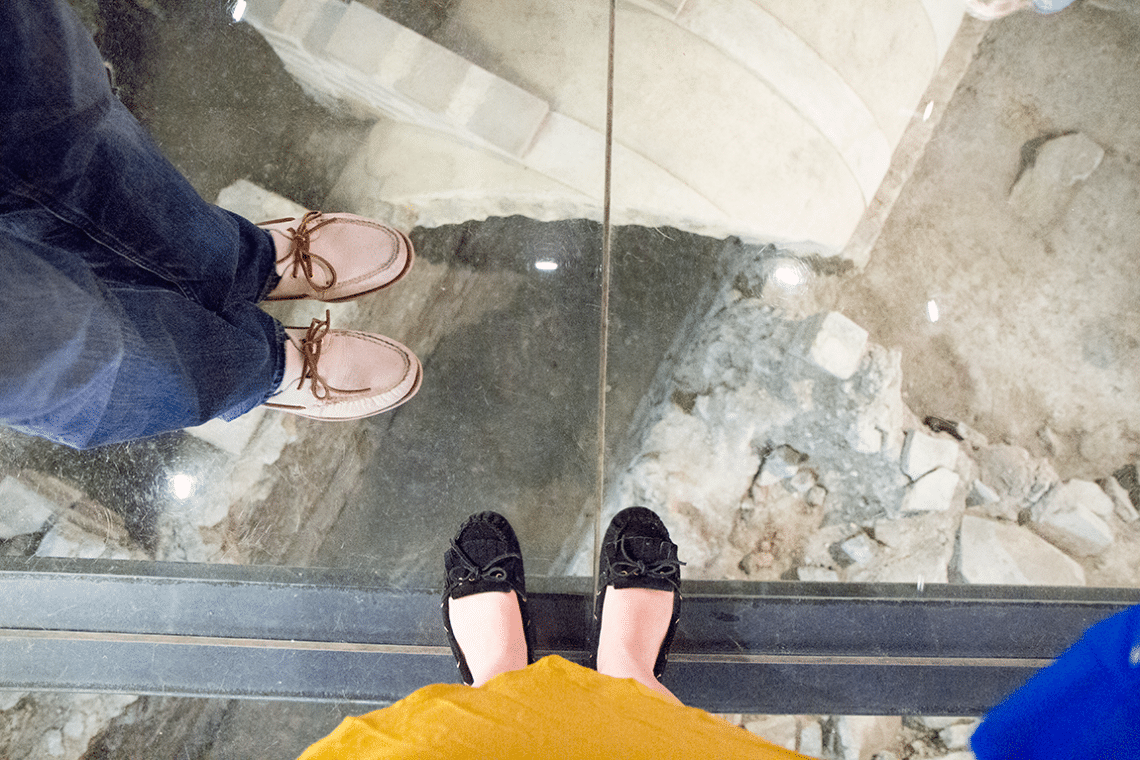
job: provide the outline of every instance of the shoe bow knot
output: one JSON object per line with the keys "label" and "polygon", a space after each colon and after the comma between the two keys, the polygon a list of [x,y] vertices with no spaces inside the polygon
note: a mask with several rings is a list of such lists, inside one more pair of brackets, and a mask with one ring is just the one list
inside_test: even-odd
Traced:
{"label": "shoe bow knot", "polygon": [[330,328],[331,320],[330,311],[326,309],[326,316],[324,320],[313,318],[306,334],[302,340],[299,349],[302,355],[303,367],[300,379],[297,386],[298,391],[303,388],[305,380],[311,380],[310,389],[314,397],[320,400],[328,399],[333,393],[342,394],[358,394],[370,392],[370,388],[355,389],[351,390],[341,389],[331,386],[317,370],[318,363],[320,359],[323,340]]}
{"label": "shoe bow knot", "polygon": [[[616,574],[625,577],[651,577],[676,582],[676,576],[679,576],[680,568],[684,563],[675,558],[668,557],[649,563],[631,556],[626,546],[626,541],[623,537],[616,546],[621,555],[611,561],[611,569]],[[669,542],[662,542],[663,547]]]}
{"label": "shoe bow knot", "polygon": [[448,571],[450,581],[457,583],[475,583],[483,580],[502,581],[508,581],[509,575],[503,564],[512,559],[522,560],[521,555],[513,552],[504,553],[493,558],[482,566],[472,561],[453,538],[451,543],[453,551],[460,563]]}
{"label": "shoe bow knot", "polygon": [[[308,211],[301,219],[297,226],[286,229],[292,235],[290,251],[277,262],[280,263],[291,259],[291,277],[297,277],[298,271],[302,272],[309,283],[319,293],[329,290],[338,282],[336,272],[328,260],[311,251],[311,234],[321,227],[337,220],[333,218],[317,221],[322,216],[320,211]],[[318,283],[314,278],[314,264],[326,273],[328,280],[327,284]],[[284,218],[262,223],[266,225],[293,220],[289,218]]]}

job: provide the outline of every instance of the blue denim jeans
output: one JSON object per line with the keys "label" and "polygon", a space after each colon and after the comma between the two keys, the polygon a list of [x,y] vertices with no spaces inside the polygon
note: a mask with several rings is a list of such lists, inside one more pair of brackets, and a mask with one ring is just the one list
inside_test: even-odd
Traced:
{"label": "blue denim jeans", "polygon": [[139,124],[111,92],[102,59],[85,29],[62,0],[1,0],[0,9],[0,79],[5,93],[0,102],[0,311],[4,345],[0,368],[0,421],[13,428],[79,448],[129,440],[195,425],[216,417],[233,419],[261,403],[280,386],[284,365],[284,330],[256,304],[277,284],[271,235],[242,218],[205,202],[162,155]]}

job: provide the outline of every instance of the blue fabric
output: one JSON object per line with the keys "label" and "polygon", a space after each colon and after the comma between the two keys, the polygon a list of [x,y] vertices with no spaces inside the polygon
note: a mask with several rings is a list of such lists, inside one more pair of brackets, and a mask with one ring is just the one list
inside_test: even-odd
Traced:
{"label": "blue fabric", "polygon": [[65,2],[44,0],[0,1],[0,78],[6,92],[0,106],[0,282],[5,357],[0,364],[0,421],[17,429],[79,448],[140,438],[201,423],[215,417],[233,418],[263,402],[280,385],[284,364],[283,327],[255,305],[277,284],[272,238],[249,221],[204,202],[161,153],[112,92],[102,60],[90,37]]}
{"label": "blue fabric", "polygon": [[1140,757],[1140,606],[1117,614],[1090,628],[1080,640],[989,713],[970,740],[978,760],[1134,760]]}
{"label": "blue fabric", "polygon": [[1057,12],[1063,10],[1072,4],[1075,0],[1032,0],[1033,7],[1038,13],[1048,14]]}

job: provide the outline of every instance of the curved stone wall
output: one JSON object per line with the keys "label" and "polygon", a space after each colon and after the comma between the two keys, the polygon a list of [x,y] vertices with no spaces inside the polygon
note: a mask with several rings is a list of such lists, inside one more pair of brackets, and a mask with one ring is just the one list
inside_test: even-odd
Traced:
{"label": "curved stone wall", "polygon": [[[617,5],[614,93],[613,221],[673,227],[716,236],[737,235],[746,240],[808,240],[838,250],[850,236],[889,167],[890,157],[962,19],[961,0],[878,0],[820,8],[794,0],[622,0]],[[549,0],[458,0],[434,41],[421,37],[359,4],[328,0],[257,0],[249,17],[313,94],[340,100],[379,120],[367,144],[342,178],[337,199],[360,211],[427,226],[517,212],[536,218],[602,217],[608,15],[607,2],[554,3]]]}

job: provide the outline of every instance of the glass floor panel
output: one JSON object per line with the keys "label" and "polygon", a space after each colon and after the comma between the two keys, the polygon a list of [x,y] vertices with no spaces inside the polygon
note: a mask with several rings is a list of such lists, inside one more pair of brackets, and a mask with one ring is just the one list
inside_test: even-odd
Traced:
{"label": "glass floor panel", "polygon": [[[1140,455],[1138,274],[1140,155],[1140,16],[1134,3],[1084,0],[1052,16],[1025,11],[988,23],[961,14],[961,4],[902,0],[818,11],[789,0],[619,0],[613,5],[612,97],[609,1],[437,0],[72,0],[111,66],[118,94],[203,197],[260,222],[309,208],[350,211],[386,221],[411,235],[418,260],[401,284],[352,303],[329,305],[334,325],[383,333],[409,345],[425,364],[419,395],[393,412],[353,423],[325,424],[267,410],[154,438],[80,452],[0,428],[0,554],[362,570],[392,588],[439,589],[446,542],[467,514],[494,508],[517,528],[531,577],[592,577],[596,536],[617,509],[641,503],[660,512],[680,546],[686,580],[1129,587],[1140,586]],[[292,757],[360,706],[0,692],[0,753],[18,757]],[[943,757],[959,750],[965,719],[732,716],[735,721],[808,754],[846,759],[871,746],[903,756]],[[285,324],[306,325],[327,306],[300,301],[263,307]]]}

